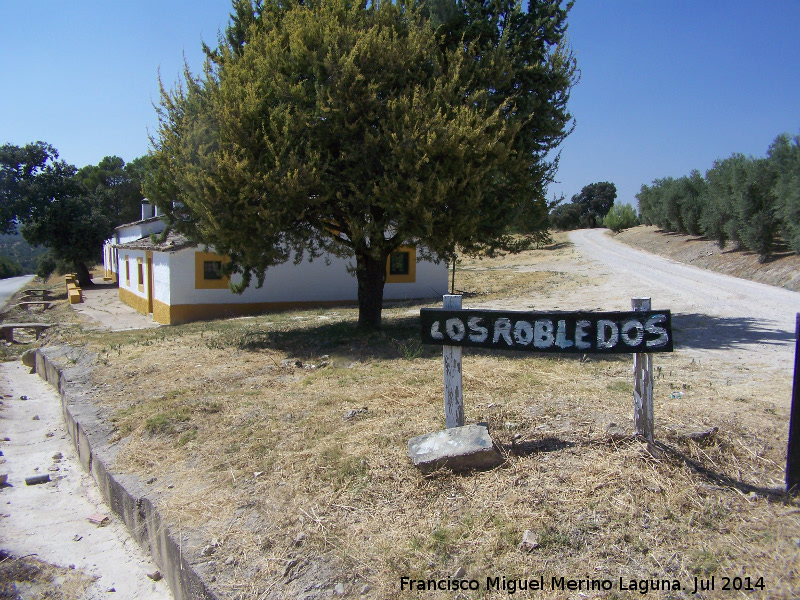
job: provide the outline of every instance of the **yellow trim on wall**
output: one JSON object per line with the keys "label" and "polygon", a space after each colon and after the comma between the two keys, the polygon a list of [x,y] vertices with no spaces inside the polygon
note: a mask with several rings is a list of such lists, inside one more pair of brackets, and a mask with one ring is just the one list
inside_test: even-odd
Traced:
{"label": "yellow trim on wall", "polygon": [[135,309],[136,311],[146,315],[148,314],[148,302],[147,298],[139,296],[131,291],[124,288],[119,288],[119,299],[125,304]]}
{"label": "yellow trim on wall", "polygon": [[167,304],[156,299],[153,299],[153,304],[152,317],[155,322],[168,325],[172,324],[170,320],[171,316],[171,307]]}
{"label": "yellow trim on wall", "polygon": [[402,275],[394,275],[390,274],[390,264],[391,256],[387,259],[386,272],[386,283],[414,283],[416,274],[416,246],[400,246],[393,252],[407,252],[409,255],[409,270],[408,274]]}
{"label": "yellow trim on wall", "polygon": [[276,302],[247,303],[235,304],[189,304],[169,306],[154,299],[153,314],[154,320],[160,323],[174,325],[194,321],[252,315],[275,311],[333,307],[353,304],[353,300],[329,301]]}
{"label": "yellow trim on wall", "polygon": [[147,270],[147,292],[146,294],[148,302],[148,313],[153,312],[154,286],[153,252],[149,250],[145,252],[145,262]]}
{"label": "yellow trim on wall", "polygon": [[229,279],[226,275],[219,279],[205,279],[204,274],[204,263],[207,261],[214,261],[224,263],[229,262],[229,257],[205,252],[195,252],[195,289],[227,289],[229,286]]}

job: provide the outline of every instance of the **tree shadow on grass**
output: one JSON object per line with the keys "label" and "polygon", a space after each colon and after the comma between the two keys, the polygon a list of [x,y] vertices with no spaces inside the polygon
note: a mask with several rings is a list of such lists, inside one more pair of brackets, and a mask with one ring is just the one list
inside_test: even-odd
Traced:
{"label": "tree shadow on grass", "polygon": [[341,321],[308,325],[302,322],[288,327],[275,326],[251,327],[232,336],[229,344],[239,350],[256,352],[260,350],[269,349],[282,351],[291,356],[303,359],[311,359],[326,355],[346,355],[354,359],[378,359],[415,358],[429,354],[428,348],[421,345],[419,317],[415,315],[384,320],[381,331],[365,331],[358,328],[354,321]]}
{"label": "tree shadow on grass", "polygon": [[765,326],[762,320],[751,318],[729,318],[715,317],[698,313],[672,314],[673,341],[676,348],[711,349],[728,349],[745,345],[763,344],[776,345],[782,345],[793,342],[795,338],[793,332],[773,329]]}
{"label": "tree shadow on grass", "polygon": [[574,246],[573,242],[566,240],[568,241],[558,242],[548,245],[543,248],[544,250],[553,251],[561,249],[570,248]]}
{"label": "tree shadow on grass", "polygon": [[[429,358],[442,355],[442,345],[422,345],[419,315],[409,315],[385,320],[381,330],[372,332],[361,330],[351,321],[306,325],[250,327],[244,330],[227,333],[211,343],[215,347],[255,352],[268,349],[281,351],[304,362],[326,355],[345,355],[355,360]],[[609,362],[630,361],[630,354],[557,354],[535,354],[541,358],[586,362]],[[474,348],[463,348],[464,361],[476,356],[505,358],[511,360],[530,358],[534,353],[521,351]]]}
{"label": "tree shadow on grass", "polygon": [[775,488],[766,488],[748,484],[723,473],[719,473],[706,467],[677,449],[657,440],[654,444],[656,449],[672,459],[682,463],[714,485],[725,488],[734,489],[744,494],[754,493],[765,498],[770,502],[774,502],[784,504],[788,502],[795,505],[800,505],[800,496],[787,493],[783,487]]}
{"label": "tree shadow on grass", "polygon": [[543,438],[544,439],[526,441],[517,443],[502,444],[502,448],[509,454],[517,456],[526,457],[535,454],[559,451],[577,446],[572,442],[553,437]]}
{"label": "tree shadow on grass", "polygon": [[[278,350],[305,361],[325,355],[346,355],[355,360],[376,359],[427,358],[442,354],[440,345],[422,345],[419,316],[412,314],[384,319],[381,331],[365,331],[358,328],[353,320],[322,322],[308,320],[276,325],[250,326],[227,331],[217,338],[216,344],[220,347],[256,352],[267,349]],[[727,349],[749,345],[783,345],[793,343],[794,332],[771,329],[755,318],[721,318],[698,313],[671,315],[675,348],[712,349]],[[585,361],[630,361],[629,354],[590,355],[572,354],[547,354],[550,359]],[[526,352],[464,348],[464,357],[477,356],[493,356],[515,359],[529,358],[532,353]]]}

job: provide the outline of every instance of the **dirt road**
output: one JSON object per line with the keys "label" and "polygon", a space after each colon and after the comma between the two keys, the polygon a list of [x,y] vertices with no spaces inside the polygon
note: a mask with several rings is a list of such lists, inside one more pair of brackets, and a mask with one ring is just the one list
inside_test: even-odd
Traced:
{"label": "dirt road", "polygon": [[682,334],[676,337],[677,347],[696,350],[739,351],[755,355],[767,354],[772,362],[790,366],[793,360],[796,316],[800,309],[800,293],[700,269],[654,255],[643,253],[616,242],[602,230],[582,230],[571,233],[570,238],[578,251],[601,269],[616,298],[623,302],[622,296],[651,296],[655,307],[670,308],[676,315],[676,323]]}
{"label": "dirt road", "polygon": [[743,395],[787,406],[791,399],[791,382],[794,360],[796,314],[800,311],[800,293],[700,269],[637,250],[615,241],[604,229],[571,231],[572,248],[555,253],[545,262],[519,267],[519,271],[538,270],[564,274],[564,284],[532,290],[531,296],[491,302],[492,307],[514,309],[553,310],[630,310],[632,297],[651,297],[653,309],[671,309],[673,316],[673,329],[676,351],[668,364],[701,363],[714,371],[721,382],[741,385]]}
{"label": "dirt road", "polygon": [[[570,239],[579,251],[614,272],[614,280],[618,287],[647,291],[655,297],[667,299],[681,313],[696,312],[719,318],[753,319],[766,330],[784,333],[793,340],[795,317],[800,308],[800,294],[781,288],[766,285],[697,268],[651,254],[643,253],[616,242],[602,230],[582,230],[571,233]],[[778,335],[776,341],[779,345],[786,341],[784,336]]]}

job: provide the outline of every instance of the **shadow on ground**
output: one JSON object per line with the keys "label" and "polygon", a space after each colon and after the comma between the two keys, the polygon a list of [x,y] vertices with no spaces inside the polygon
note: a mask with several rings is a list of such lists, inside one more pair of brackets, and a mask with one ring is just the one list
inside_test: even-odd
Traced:
{"label": "shadow on ground", "polygon": [[768,488],[751,485],[724,473],[720,473],[703,465],[679,450],[657,440],[654,444],[656,448],[673,460],[680,462],[712,484],[720,487],[737,490],[745,495],[753,493],[765,498],[770,502],[795,505],[800,504],[800,495],[787,493],[783,487]]}
{"label": "shadow on ground", "polygon": [[525,441],[518,443],[503,444],[503,448],[509,453],[518,456],[529,456],[534,454],[559,451],[568,448],[575,447],[576,443],[553,437],[549,437],[538,440]]}
{"label": "shadow on ground", "polygon": [[[355,359],[384,359],[429,357],[441,352],[441,346],[422,345],[419,316],[414,314],[384,320],[382,330],[375,332],[359,330],[353,320],[320,323],[319,321],[294,322],[289,326],[268,324],[263,326],[241,325],[236,321],[229,322],[215,336],[206,338],[209,346],[249,351],[270,349],[283,351],[293,357],[310,360],[323,355],[345,354]],[[701,349],[728,349],[751,345],[765,345],[783,346],[795,340],[793,331],[773,329],[756,318],[725,318],[693,313],[672,315],[672,329],[676,349],[686,348]],[[551,358],[566,360],[618,361],[629,360],[629,355],[585,355],[573,354],[547,354]],[[531,357],[529,352],[522,352],[465,348],[465,355],[491,355],[519,359]]]}
{"label": "shadow on ground", "polygon": [[[728,349],[745,345],[763,344],[776,345],[782,345],[793,342],[795,338],[793,332],[773,329],[766,327],[762,321],[752,318],[727,318],[715,317],[703,314],[694,313],[690,314],[672,314],[673,339],[676,348],[715,349]],[[795,325],[791,323],[787,327]]]}

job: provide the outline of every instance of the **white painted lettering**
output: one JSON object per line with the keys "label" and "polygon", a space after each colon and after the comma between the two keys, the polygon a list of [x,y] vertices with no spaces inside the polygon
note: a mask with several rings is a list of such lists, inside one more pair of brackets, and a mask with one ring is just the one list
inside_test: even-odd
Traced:
{"label": "white painted lettering", "polygon": [[591,327],[591,322],[586,320],[581,320],[576,322],[575,341],[576,348],[584,350],[591,348],[591,342],[585,341],[584,338],[591,334],[585,330],[586,328]]}
{"label": "white painted lettering", "polygon": [[[617,324],[611,320],[600,319],[597,323],[597,349],[609,349],[615,347],[619,339],[619,332]],[[609,333],[607,334],[607,329]]]}
{"label": "white painted lettering", "polygon": [[566,338],[566,320],[559,320],[557,325],[557,329],[555,341],[556,346],[563,349],[571,347],[574,345],[574,342]]}
{"label": "white painted lettering", "polygon": [[483,321],[483,317],[474,316],[469,318],[468,323],[468,327],[470,331],[469,338],[472,342],[480,343],[485,341],[488,336],[488,329],[479,324]]}
{"label": "white painted lettering", "polygon": [[554,329],[552,321],[548,320],[536,320],[534,326],[534,346],[538,348],[546,348],[551,347],[554,343]]}
{"label": "white painted lettering", "polygon": [[502,336],[508,346],[514,346],[511,337],[511,321],[507,318],[499,318],[494,322],[493,343],[497,343]]}
{"label": "white painted lettering", "polygon": [[526,346],[530,344],[533,338],[533,328],[530,322],[522,320],[524,321],[517,321],[514,327],[514,338],[517,343],[521,345]]}
{"label": "white painted lettering", "polygon": [[446,321],[445,329],[450,340],[458,342],[463,340],[466,334],[466,329],[462,321],[457,318],[451,318]]}
{"label": "white painted lettering", "polygon": [[649,317],[645,324],[645,330],[650,334],[660,336],[654,340],[649,340],[645,343],[647,347],[656,347],[668,345],[669,337],[665,328],[657,326],[657,324],[666,321],[666,315],[662,314],[656,314]]}
{"label": "white painted lettering", "polygon": [[433,322],[430,333],[432,338],[436,340],[442,340],[444,337],[440,329],[440,323],[438,320]]}
{"label": "white painted lettering", "polygon": [[[620,332],[623,342],[630,347],[638,347],[641,343],[644,337],[644,326],[637,319],[633,319],[625,322],[621,327]],[[631,336],[631,331],[635,332],[633,336]]]}

